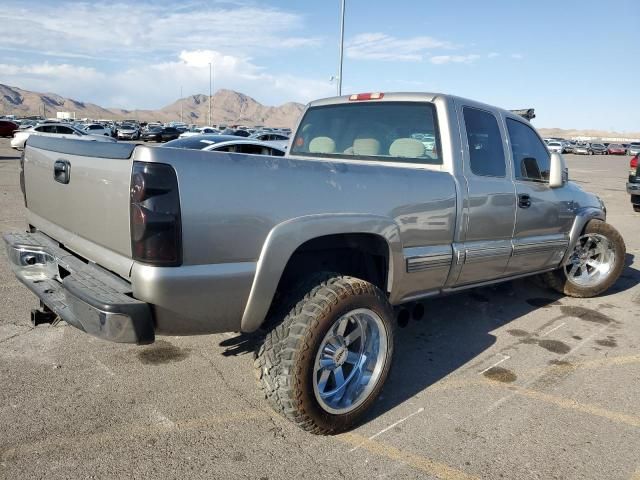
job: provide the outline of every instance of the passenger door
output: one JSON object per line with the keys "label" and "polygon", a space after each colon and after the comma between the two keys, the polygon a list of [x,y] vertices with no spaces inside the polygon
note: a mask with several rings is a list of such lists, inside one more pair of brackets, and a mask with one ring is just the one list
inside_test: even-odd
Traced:
{"label": "passenger door", "polygon": [[468,106],[464,106],[459,113],[460,124],[463,130],[463,137],[466,141],[464,147],[464,174],[467,185],[467,193],[463,209],[466,219],[466,233],[465,238],[457,253],[456,263],[462,268],[454,285],[461,285],[503,277],[512,251],[511,241],[514,225],[516,208],[515,191],[510,168],[505,155],[506,147],[504,130],[497,117],[490,111]]}
{"label": "passenger door", "polygon": [[510,141],[510,150],[514,171],[515,184],[518,201],[513,239],[514,250],[506,272],[511,275],[546,269],[559,263],[568,245],[568,236],[572,226],[574,217],[572,198],[566,187],[549,188],[550,154],[543,142],[533,128],[523,121],[507,118],[506,123]]}

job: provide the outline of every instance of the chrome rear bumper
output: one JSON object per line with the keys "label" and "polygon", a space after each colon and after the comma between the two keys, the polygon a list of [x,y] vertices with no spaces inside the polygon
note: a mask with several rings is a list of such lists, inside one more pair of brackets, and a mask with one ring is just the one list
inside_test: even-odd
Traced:
{"label": "chrome rear bumper", "polygon": [[640,194],[640,183],[633,183],[627,182],[626,185],[626,189],[627,193],[632,195],[636,195]]}
{"label": "chrome rear bumper", "polygon": [[18,233],[4,235],[8,259],[17,278],[28,288],[51,310],[68,323],[96,337],[115,342],[144,344],[153,342],[155,337],[154,324],[151,309],[147,303],[134,299],[131,295],[131,285],[116,275],[101,268],[95,264],[87,263],[62,248],[45,234],[39,233]]}

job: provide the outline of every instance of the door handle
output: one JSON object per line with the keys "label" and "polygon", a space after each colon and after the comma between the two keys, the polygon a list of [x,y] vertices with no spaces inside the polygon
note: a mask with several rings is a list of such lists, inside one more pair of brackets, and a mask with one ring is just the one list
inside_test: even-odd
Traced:
{"label": "door handle", "polygon": [[66,160],[57,160],[54,164],[54,180],[60,183],[64,184],[68,184],[70,180],[70,163]]}
{"label": "door handle", "polygon": [[531,205],[531,199],[529,194],[519,194],[518,197],[518,206],[521,208],[529,208]]}

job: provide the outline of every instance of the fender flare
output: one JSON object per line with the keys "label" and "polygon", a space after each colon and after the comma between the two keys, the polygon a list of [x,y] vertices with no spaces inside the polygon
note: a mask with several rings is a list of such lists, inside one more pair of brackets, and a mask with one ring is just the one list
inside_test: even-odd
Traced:
{"label": "fender flare", "polygon": [[394,278],[399,278],[404,260],[399,227],[391,218],[381,216],[361,214],[320,214],[298,217],[278,224],[268,234],[259,257],[252,286],[241,321],[241,332],[252,332],[259,328],[266,317],[281,277],[289,260],[298,247],[310,240],[327,235],[360,233],[380,236],[386,241],[389,248],[389,265],[387,283],[387,290],[392,291]]}
{"label": "fender flare", "polygon": [[568,247],[560,263],[560,267],[564,265],[568,259],[585,227],[590,220],[595,219],[606,221],[606,214],[603,209],[595,207],[586,207],[579,210],[576,215],[573,225],[569,234],[569,240]]}

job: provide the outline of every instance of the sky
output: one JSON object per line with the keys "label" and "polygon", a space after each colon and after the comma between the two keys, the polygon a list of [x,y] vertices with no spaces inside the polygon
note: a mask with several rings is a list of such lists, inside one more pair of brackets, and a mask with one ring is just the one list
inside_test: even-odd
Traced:
{"label": "sky", "polygon": [[[258,1],[138,0],[134,1],[2,0],[0,19],[0,83],[41,92],[50,92],[107,107],[159,109],[181,97],[209,91],[209,61],[214,65],[214,90],[225,88],[242,92],[265,104],[276,105],[289,101],[305,102],[335,94],[338,63],[340,0],[264,0]],[[388,1],[346,0],[343,82],[343,94],[373,91],[418,91],[451,93],[506,108],[535,108],[537,126],[640,132],[640,0],[538,0],[534,1],[492,0],[404,0]]]}

